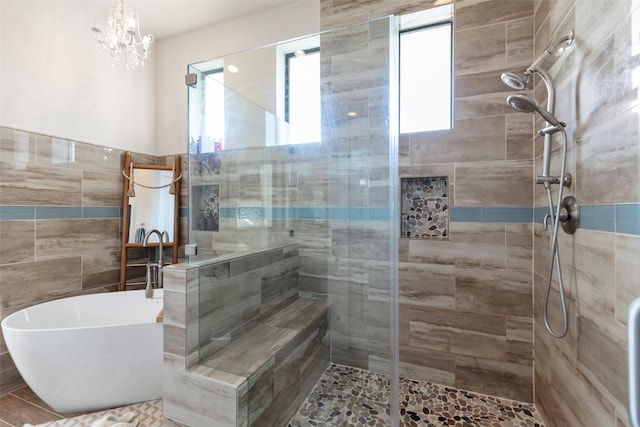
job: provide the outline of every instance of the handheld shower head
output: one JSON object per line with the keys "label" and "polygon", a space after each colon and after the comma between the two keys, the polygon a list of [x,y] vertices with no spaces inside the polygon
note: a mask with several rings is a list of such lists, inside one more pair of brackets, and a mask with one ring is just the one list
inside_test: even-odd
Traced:
{"label": "handheld shower head", "polygon": [[518,90],[522,90],[526,89],[528,84],[529,78],[529,74],[520,74],[513,72],[505,72],[501,74],[501,80],[508,86],[514,89]]}
{"label": "handheld shower head", "polygon": [[573,46],[574,38],[574,31],[570,30],[566,35],[559,39],[551,50],[552,54],[557,55],[562,55],[567,51]]}
{"label": "handheld shower head", "polygon": [[538,71],[543,63],[551,56],[554,55],[559,56],[566,52],[573,45],[574,37],[574,33],[571,29],[567,34],[558,40],[553,46],[546,49],[543,52],[527,69],[524,74],[529,74]]}
{"label": "handheld shower head", "polygon": [[535,101],[531,98],[524,95],[511,95],[507,97],[507,103],[515,110],[521,112],[528,113],[532,113],[536,111],[537,105]]}
{"label": "handheld shower head", "polygon": [[507,97],[507,102],[514,110],[527,113],[537,113],[551,125],[564,127],[565,125],[549,112],[539,107],[536,101],[532,98],[525,95],[511,95]]}

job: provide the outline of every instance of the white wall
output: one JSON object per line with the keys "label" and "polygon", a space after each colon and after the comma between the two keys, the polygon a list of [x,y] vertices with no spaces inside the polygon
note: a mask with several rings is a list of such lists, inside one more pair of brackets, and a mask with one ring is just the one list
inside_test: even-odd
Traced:
{"label": "white wall", "polygon": [[112,67],[109,61],[100,57],[90,29],[97,17],[104,27],[107,11],[94,2],[57,0],[0,0],[0,125],[116,148],[154,154],[156,149],[155,126],[155,71],[153,46],[151,58],[142,69],[132,70]]}
{"label": "white wall", "polygon": [[319,32],[319,0],[298,0],[279,7],[195,31],[155,41],[152,46],[150,57],[142,69],[113,68],[107,59],[100,58],[90,28],[97,17],[103,26],[107,11],[96,2],[67,0],[0,0],[0,125],[85,142],[156,155],[164,155],[186,152],[187,100],[184,79],[189,64],[313,33]]}
{"label": "white wall", "polygon": [[319,32],[320,24],[320,8],[318,0],[299,0],[266,11],[195,31],[160,40],[156,49],[156,89],[157,103],[156,115],[157,155],[166,155],[186,152],[187,140],[187,88],[183,82],[189,64],[195,63],[257,47]]}

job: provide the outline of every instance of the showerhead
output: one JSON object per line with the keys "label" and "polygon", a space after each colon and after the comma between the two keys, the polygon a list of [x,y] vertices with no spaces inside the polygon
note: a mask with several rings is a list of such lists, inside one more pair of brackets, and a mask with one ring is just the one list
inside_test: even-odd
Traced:
{"label": "showerhead", "polygon": [[501,74],[501,80],[508,86],[514,89],[518,90],[522,90],[526,89],[528,84],[529,78],[529,74],[520,74],[513,72],[505,72]]}
{"label": "showerhead", "polygon": [[573,46],[574,38],[574,31],[570,30],[565,36],[561,38],[557,41],[552,49],[550,49],[551,53],[555,55],[562,55]]}
{"label": "showerhead", "polygon": [[553,46],[549,47],[543,51],[543,53],[529,66],[525,72],[525,74],[529,74],[538,71],[541,66],[550,56],[554,55],[559,56],[566,52],[573,45],[574,37],[574,33],[571,29],[566,35],[556,41]]}
{"label": "showerhead", "polygon": [[507,103],[515,110],[521,112],[527,113],[531,113],[535,112],[538,107],[535,101],[529,97],[522,95],[511,95],[507,97]]}
{"label": "showerhead", "polygon": [[532,113],[536,112],[541,115],[543,119],[553,126],[560,126],[564,127],[564,124],[557,119],[549,112],[539,107],[536,101],[532,98],[525,95],[511,95],[507,97],[507,102],[514,110],[526,113]]}

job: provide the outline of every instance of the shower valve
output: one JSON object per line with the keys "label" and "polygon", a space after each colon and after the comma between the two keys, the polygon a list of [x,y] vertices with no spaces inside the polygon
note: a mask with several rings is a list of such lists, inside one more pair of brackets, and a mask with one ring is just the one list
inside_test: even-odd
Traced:
{"label": "shower valve", "polygon": [[562,200],[561,209],[561,214],[560,219],[563,230],[568,234],[573,234],[578,227],[579,223],[579,207],[577,202],[575,198],[571,196],[567,196]]}

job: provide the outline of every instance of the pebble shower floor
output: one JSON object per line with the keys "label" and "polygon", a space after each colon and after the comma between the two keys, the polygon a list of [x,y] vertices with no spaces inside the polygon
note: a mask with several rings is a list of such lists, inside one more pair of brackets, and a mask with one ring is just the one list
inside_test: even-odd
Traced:
{"label": "pebble shower floor", "polygon": [[[493,427],[544,427],[535,411],[533,405],[459,390],[448,387],[402,378],[400,382],[400,427],[416,426]],[[324,373],[295,416],[290,420],[288,427],[316,426],[329,427],[357,427],[364,426],[389,427],[389,410],[388,405],[390,394],[388,376],[339,365],[331,365]],[[162,400],[157,400],[128,406],[40,424],[36,427],[91,427],[97,420],[108,415],[120,416],[131,411],[139,421],[138,427],[162,427]],[[16,425],[0,421],[0,425]]]}
{"label": "pebble shower floor", "polygon": [[[541,421],[532,404],[525,403],[467,392],[448,387],[402,378],[400,382],[400,427],[416,426],[495,427],[544,427]],[[325,372],[291,421],[288,427],[316,426],[365,426],[388,427],[389,419],[388,401],[390,396],[388,376],[339,365],[332,365]]]}

